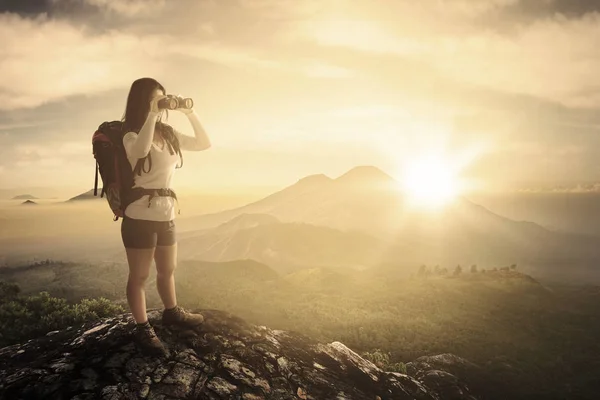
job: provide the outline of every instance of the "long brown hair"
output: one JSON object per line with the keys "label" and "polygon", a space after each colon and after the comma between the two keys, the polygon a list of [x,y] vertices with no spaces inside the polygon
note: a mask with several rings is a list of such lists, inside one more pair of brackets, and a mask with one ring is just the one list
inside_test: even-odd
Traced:
{"label": "long brown hair", "polygon": [[[157,89],[161,90],[166,95],[166,90],[159,82],[152,78],[145,77],[135,80],[132,84],[129,92],[125,111],[122,118],[124,132],[139,132],[146,120],[150,109],[150,101],[153,94]],[[177,168],[183,167],[183,158],[180,147],[180,143],[171,126],[162,122],[162,116],[160,116],[156,123],[155,129],[160,131],[167,145],[171,155],[178,153],[180,157],[181,163]],[[151,170],[152,164],[150,153],[145,157],[139,160],[135,167],[134,172],[140,175],[142,171],[146,173]],[[148,171],[143,168],[146,163],[146,158],[149,164]],[[168,111],[165,110],[166,116],[168,120]]]}

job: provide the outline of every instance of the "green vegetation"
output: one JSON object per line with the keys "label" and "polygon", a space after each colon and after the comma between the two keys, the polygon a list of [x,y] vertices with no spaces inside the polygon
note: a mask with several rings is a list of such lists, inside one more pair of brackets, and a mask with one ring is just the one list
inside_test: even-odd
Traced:
{"label": "green vegetation", "polygon": [[125,311],[122,307],[105,298],[95,299],[84,299],[75,304],[68,304],[66,300],[62,298],[51,297],[46,291],[34,296],[21,296],[18,285],[4,282],[0,282],[0,348],[6,346],[17,343],[22,343],[51,331],[64,329],[73,325],[109,316],[116,315]]}
{"label": "green vegetation", "polygon": [[390,362],[391,352],[385,352],[380,349],[376,349],[371,352],[365,352],[361,354],[363,358],[374,363],[378,367],[386,371],[399,372],[405,374],[407,373],[405,364],[401,362],[397,363]]}
{"label": "green vegetation", "polygon": [[[268,266],[249,260],[225,263],[180,262],[176,274],[179,303],[188,308],[211,308],[229,311],[253,323],[302,333],[323,342],[340,341],[383,368],[403,372],[406,363],[425,355],[452,353],[479,364],[508,386],[517,388],[524,398],[584,398],[598,387],[600,343],[600,316],[597,311],[600,295],[598,287],[568,286],[546,288],[528,276],[518,272],[516,266],[479,270],[471,266],[454,275],[456,266],[413,268],[414,278],[406,278],[406,271],[399,271],[390,266],[358,272],[324,268],[306,270],[280,277]],[[18,283],[22,290],[21,299],[42,289],[54,296],[64,296],[70,301],[80,301],[85,290],[101,294],[114,301],[124,301],[127,265],[111,264],[91,266],[65,263],[11,271],[0,269],[0,278]],[[148,307],[162,307],[155,288],[154,271],[147,285]],[[24,311],[19,314],[27,321],[20,329],[47,314],[57,300],[36,300],[49,306],[32,317]],[[6,300],[1,300],[0,331],[17,321],[5,322]],[[56,322],[34,331],[41,335],[64,322],[55,315]],[[14,288],[2,291],[14,293]]]}

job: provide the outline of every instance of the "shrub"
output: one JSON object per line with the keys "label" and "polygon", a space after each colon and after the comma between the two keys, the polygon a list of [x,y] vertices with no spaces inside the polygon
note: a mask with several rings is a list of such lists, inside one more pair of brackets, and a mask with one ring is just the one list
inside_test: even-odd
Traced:
{"label": "shrub", "polygon": [[406,366],[403,362],[395,363],[390,363],[390,359],[391,353],[382,351],[381,349],[376,349],[371,352],[366,352],[361,355],[363,358],[371,362],[375,365],[382,370],[392,372],[397,372],[401,373],[406,374]]}
{"label": "shrub", "polygon": [[50,331],[63,329],[69,326],[119,314],[126,311],[120,305],[114,304],[109,300],[104,298],[94,299],[84,299],[75,304],[68,304],[65,299],[52,297],[48,292],[42,292],[37,295],[29,296],[18,296],[19,290],[17,285],[0,282],[0,347],[20,343],[45,334]]}

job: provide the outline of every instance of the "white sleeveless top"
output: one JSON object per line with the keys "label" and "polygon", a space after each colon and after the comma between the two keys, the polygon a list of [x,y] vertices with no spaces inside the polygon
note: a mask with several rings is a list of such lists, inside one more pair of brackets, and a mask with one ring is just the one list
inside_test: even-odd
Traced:
{"label": "white sleeveless top", "polygon": [[[165,143],[164,148],[160,149],[156,144],[152,143],[150,153],[152,161],[152,165],[150,171],[146,173],[142,171],[141,175],[134,174],[134,188],[158,189],[165,188],[172,188],[172,180],[176,167],[180,162],[180,157],[178,153],[170,154],[168,145]],[[175,200],[171,197],[155,196],[149,204],[149,195],[145,195],[133,202],[125,209],[125,216],[135,219],[158,221],[169,221],[175,219]],[[133,132],[128,132],[124,138],[124,143],[133,139],[134,141],[137,134]],[[132,169],[134,169],[138,159],[128,154],[128,159]],[[146,160],[144,166],[147,170],[150,161]]]}
{"label": "white sleeveless top", "polygon": [[[158,189],[165,188],[173,189],[172,184],[173,177],[176,167],[180,162],[180,157],[178,153],[170,154],[169,147],[167,143],[162,149],[152,142],[153,133],[158,114],[151,112],[139,133],[129,132],[123,137],[123,143],[132,171],[138,160],[150,152],[152,160],[152,166],[148,174],[142,171],[141,175],[134,174],[134,188]],[[172,221],[175,217],[175,200],[171,197],[154,196],[149,205],[149,195],[145,195],[132,203],[125,209],[125,214],[128,218],[155,221]],[[200,151],[211,147],[210,141],[203,128],[196,113],[192,111],[186,115],[193,127],[195,137],[184,135],[173,128],[174,133],[179,140],[180,150]],[[145,168],[147,169],[150,163],[146,160]]]}

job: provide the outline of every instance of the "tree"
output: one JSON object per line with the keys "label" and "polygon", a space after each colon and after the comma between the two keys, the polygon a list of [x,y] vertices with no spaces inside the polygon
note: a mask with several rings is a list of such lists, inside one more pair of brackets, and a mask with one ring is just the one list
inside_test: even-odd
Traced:
{"label": "tree", "polygon": [[20,288],[17,284],[8,282],[0,281],[0,303],[3,303],[7,301],[10,301],[16,298],[20,292]]}
{"label": "tree", "polygon": [[517,266],[517,264],[512,264],[510,267],[511,270],[516,270]]}

